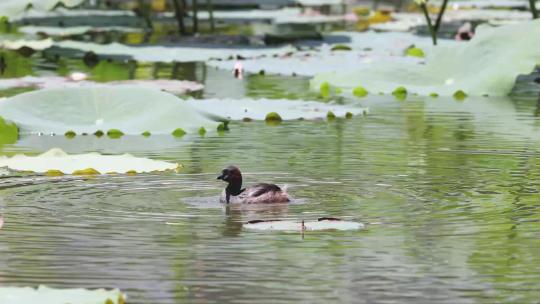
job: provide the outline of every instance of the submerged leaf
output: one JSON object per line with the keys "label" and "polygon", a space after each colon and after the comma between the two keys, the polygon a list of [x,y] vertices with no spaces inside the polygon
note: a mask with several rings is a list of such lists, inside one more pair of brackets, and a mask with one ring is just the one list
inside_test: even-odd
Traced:
{"label": "submerged leaf", "polygon": [[320,93],[321,97],[326,98],[330,97],[331,92],[330,91],[330,84],[327,82],[323,82],[320,86]]}
{"label": "submerged leaf", "polygon": [[328,111],[326,116],[328,120],[333,120],[337,117],[336,116],[332,111]]}
{"label": "submerged leaf", "polygon": [[455,99],[460,101],[465,99],[468,95],[463,91],[461,90],[456,91],[453,95],[453,96]]}
{"label": "submerged leaf", "polygon": [[[100,175],[100,172],[92,168],[87,168],[85,169],[72,171],[72,175]],[[127,172],[126,173],[127,175]]]}
{"label": "submerged leaf", "polygon": [[64,135],[66,136],[64,137],[70,138],[74,138],[76,135],[77,134],[73,131],[67,131]]}
{"label": "submerged leaf", "polygon": [[113,139],[117,139],[122,137],[124,134],[123,132],[117,129],[111,129],[107,132],[107,136]]}
{"label": "submerged leaf", "polygon": [[183,129],[179,128],[178,128],[176,129],[172,132],[172,135],[175,137],[183,137],[186,133]]}
{"label": "submerged leaf", "polygon": [[46,176],[54,177],[55,176],[62,176],[65,174],[62,171],[58,170],[50,169],[52,170],[47,170],[45,173]]}
{"label": "submerged leaf", "polygon": [[203,127],[201,127],[198,132],[200,134],[198,135],[204,136],[206,133],[206,129]]}
{"label": "submerged leaf", "polygon": [[265,121],[270,122],[278,122],[282,121],[282,119],[280,115],[276,112],[271,112],[267,114],[265,118]]}
{"label": "submerged leaf", "polygon": [[401,100],[405,100],[407,96],[408,93],[406,88],[404,87],[398,87],[391,93],[397,98],[395,99]]}
{"label": "submerged leaf", "polygon": [[407,49],[406,48],[405,54],[408,56],[416,57],[420,58],[424,58],[425,56],[425,55],[422,49],[413,46]]}
{"label": "submerged leaf", "polygon": [[2,117],[0,115],[0,145],[5,144],[11,144],[15,143],[18,139],[19,132],[18,128],[14,123],[7,121]]}
{"label": "submerged leaf", "polygon": [[353,49],[349,46],[341,44],[337,44],[337,45],[332,46],[331,50],[334,51],[350,51]]}
{"label": "submerged leaf", "polygon": [[173,170],[177,168],[179,164],[142,158],[135,157],[128,154],[120,155],[101,155],[97,153],[79,154],[70,155],[57,148],[36,156],[17,155],[10,158],[4,156],[0,157],[0,167],[7,167],[12,170],[48,174],[55,174],[92,175],[110,172],[115,172],[123,174],[133,170],[137,172],[147,172]]}
{"label": "submerged leaf", "polygon": [[357,86],[357,87],[353,89],[353,95],[357,97],[364,97],[368,95],[368,91],[363,87],[361,86]]}

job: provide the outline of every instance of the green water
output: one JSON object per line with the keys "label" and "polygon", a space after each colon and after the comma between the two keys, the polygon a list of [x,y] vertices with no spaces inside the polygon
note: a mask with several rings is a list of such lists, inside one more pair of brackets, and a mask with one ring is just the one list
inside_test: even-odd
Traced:
{"label": "green water", "polygon": [[[538,100],[471,98],[459,103],[451,99],[423,99],[413,97],[400,103],[391,97],[369,96],[359,102],[370,109],[370,115],[349,120],[289,122],[270,127],[262,123],[232,123],[230,133],[180,139],[167,136],[109,138],[30,136],[0,148],[5,155],[20,152],[39,153],[58,146],[71,153],[92,151],[124,153],[183,163],[184,169],[180,173],[84,178],[52,178],[24,175],[0,177],[0,211],[6,222],[0,233],[0,284],[12,286],[31,286],[46,284],[55,287],[119,287],[128,294],[129,303],[456,303],[537,303],[540,298],[540,124]],[[196,97],[279,97],[316,99],[305,78],[250,75],[242,81],[232,78],[230,72],[206,68],[203,64],[179,65],[146,65],[127,63],[105,63],[97,70],[84,69],[78,61],[34,58],[33,74],[60,73],[81,69],[104,81],[110,78],[175,78],[202,81],[207,89]],[[227,209],[216,202],[224,185],[215,179],[222,167],[234,163],[243,170],[245,183],[268,182],[287,186],[296,203],[282,208]],[[255,219],[314,219],[321,216],[335,216],[366,223],[368,229],[355,232],[309,232],[304,234],[243,231],[241,223]]]}

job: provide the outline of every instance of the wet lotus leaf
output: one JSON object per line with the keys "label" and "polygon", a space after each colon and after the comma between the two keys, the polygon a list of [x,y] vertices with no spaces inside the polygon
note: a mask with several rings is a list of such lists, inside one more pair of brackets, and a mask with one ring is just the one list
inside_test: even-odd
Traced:
{"label": "wet lotus leaf", "polygon": [[[80,304],[84,303],[87,304],[125,304],[126,296],[118,289],[107,290],[103,289],[90,290],[86,289],[55,289],[44,286],[39,286],[38,288],[24,287],[0,287],[0,303],[5,304],[27,304],[40,302],[38,304],[57,304],[61,303]],[[37,298],[39,301],[35,302]]]}
{"label": "wet lotus leaf", "polygon": [[424,51],[421,49],[413,46],[407,49],[406,48],[405,54],[408,56],[422,58],[426,57],[425,56]]}
{"label": "wet lotus leaf", "polygon": [[118,130],[127,135],[138,135],[147,131],[153,134],[170,134],[171,130],[179,128],[188,133],[198,131],[202,125],[208,130],[217,130],[217,126],[226,119],[221,117],[219,112],[211,116],[196,108],[187,102],[169,93],[147,88],[103,86],[98,88],[83,88],[47,89],[20,94],[3,100],[0,104],[0,115],[16,123],[22,133],[28,133],[63,134],[68,131],[72,131],[78,134],[86,133],[93,134],[98,130],[108,130],[114,136],[121,134],[111,131]]}
{"label": "wet lotus leaf", "polygon": [[367,67],[353,71],[348,70],[324,73],[316,75],[310,82],[311,87],[315,92],[324,83],[347,90],[351,90],[360,82],[372,91],[381,91],[389,94],[397,86],[405,86],[411,91],[427,96],[432,92],[436,92],[442,96],[452,96],[457,90],[461,90],[472,96],[480,96],[488,93],[492,96],[505,96],[512,90],[517,76],[521,74],[529,74],[540,60],[540,52],[536,49],[540,42],[540,19],[518,23],[496,27],[484,25],[478,26],[474,38],[468,42],[449,45],[440,45],[426,53],[425,64],[419,65],[417,61],[403,62],[396,66],[395,62],[378,62]]}
{"label": "wet lotus leaf", "polygon": [[200,134],[198,135],[204,136],[206,133],[206,129],[203,127],[201,127],[198,132]]}
{"label": "wet lotus leaf", "polygon": [[350,51],[353,49],[349,46],[341,44],[337,44],[337,45],[332,46],[331,50],[334,51]]}
{"label": "wet lotus leaf", "polygon": [[66,136],[64,137],[70,138],[74,138],[76,135],[77,134],[73,131],[67,131],[64,135]]}
{"label": "wet lotus leaf", "polygon": [[141,134],[141,135],[145,137],[147,137],[151,136],[151,133],[148,131],[146,131]]}
{"label": "wet lotus leaf", "polygon": [[356,105],[343,105],[332,103],[325,103],[312,101],[277,99],[206,99],[196,100],[192,99],[185,102],[197,109],[202,113],[212,116],[220,115],[226,117],[227,119],[239,121],[252,120],[270,121],[295,120],[302,118],[309,120],[318,119],[325,119],[326,115],[329,111],[333,112],[337,117],[344,117],[348,111],[355,115],[362,113],[364,109]]}
{"label": "wet lotus leaf", "polygon": [[36,156],[17,155],[10,158],[4,156],[0,156],[0,167],[6,167],[12,170],[23,172],[33,172],[45,174],[54,172],[58,173],[78,175],[91,175],[100,174],[100,172],[117,172],[123,174],[133,171],[142,173],[147,172],[158,171],[175,170],[179,164],[136,157],[128,154],[120,155],[101,155],[97,153],[77,154],[72,155],[66,153],[59,149],[52,149],[40,155]]}
{"label": "wet lotus leaf", "polygon": [[461,90],[457,90],[453,95],[453,96],[455,99],[460,101],[463,100],[468,96],[465,92]]}
{"label": "wet lotus leaf", "polygon": [[405,100],[407,97],[407,93],[408,95],[407,89],[404,87],[397,87],[392,93],[392,95],[394,95],[396,99],[401,100]]}
{"label": "wet lotus leaf", "polygon": [[368,95],[368,91],[363,87],[361,86],[357,86],[357,87],[353,89],[353,95],[357,97],[364,97]]}
{"label": "wet lotus leaf", "polygon": [[0,116],[0,145],[5,144],[11,144],[15,143],[18,139],[19,133],[18,127],[13,123],[5,120],[4,118]]}
{"label": "wet lotus leaf", "polygon": [[280,115],[276,112],[271,112],[267,114],[265,118],[265,121],[270,122],[278,122],[282,121],[282,119]]}
{"label": "wet lotus leaf", "polygon": [[172,132],[172,135],[175,137],[183,137],[186,133],[183,129],[179,128],[178,128],[176,129]]}
{"label": "wet lotus leaf", "polygon": [[245,229],[265,231],[276,231],[291,232],[314,231],[336,230],[340,230],[344,231],[349,230],[360,230],[365,228],[364,224],[357,222],[337,220],[301,221],[303,222],[299,222],[284,220],[283,221],[278,220],[274,221],[253,221],[242,225]]}
{"label": "wet lotus leaf", "polygon": [[113,139],[117,139],[122,137],[124,134],[123,132],[117,129],[109,129],[111,130],[107,131],[107,136]]}
{"label": "wet lotus leaf", "polygon": [[126,175],[136,175],[137,173],[138,172],[134,170],[130,170],[126,172]]}

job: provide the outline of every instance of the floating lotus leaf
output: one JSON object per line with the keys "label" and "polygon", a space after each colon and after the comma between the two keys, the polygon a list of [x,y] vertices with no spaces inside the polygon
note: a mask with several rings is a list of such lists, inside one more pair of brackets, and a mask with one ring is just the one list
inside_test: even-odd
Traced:
{"label": "floating lotus leaf", "polygon": [[245,58],[258,57],[264,55],[281,55],[296,51],[292,46],[288,46],[272,48],[243,48],[239,49],[229,48],[206,48],[184,47],[158,46],[131,46],[118,43],[102,44],[66,40],[53,43],[56,47],[70,49],[81,50],[87,52],[91,51],[99,55],[120,56],[128,56],[138,61],[149,62],[200,62],[207,61],[213,58],[227,59],[228,58],[234,58],[238,56]]}
{"label": "floating lotus leaf", "polygon": [[172,80],[159,79],[153,80],[130,80],[114,81],[103,83],[86,80],[74,81],[73,77],[59,77],[55,76],[39,77],[27,76],[20,78],[14,78],[0,79],[0,89],[4,89],[22,87],[33,87],[45,89],[62,88],[92,88],[97,87],[97,88],[109,86],[122,87],[122,86],[129,87],[135,86],[141,88],[157,89],[176,94],[184,94],[188,92],[192,92],[202,90],[204,86],[198,83],[190,81]]}
{"label": "floating lotus leaf", "polygon": [[345,231],[346,230],[360,230],[365,228],[364,224],[357,222],[337,220],[305,221],[302,226],[302,222],[290,221],[282,220],[284,221],[256,221],[242,225],[246,229],[254,230],[271,231],[298,232],[307,231],[339,230]]}
{"label": "floating lotus leaf", "polygon": [[[170,134],[174,130],[180,127],[187,133],[196,134],[201,126],[209,130],[216,130],[221,121],[203,115],[189,103],[182,100],[171,94],[156,90],[134,87],[117,87],[106,86],[98,88],[75,88],[42,90],[25,93],[6,99],[0,103],[0,115],[15,122],[22,132],[30,133],[63,134],[68,131],[72,131],[78,134],[86,133],[93,134],[98,131],[116,129],[127,135],[138,135],[147,131],[153,134]],[[221,116],[219,112],[212,117]]]}
{"label": "floating lotus leaf", "polygon": [[20,17],[26,10],[30,5],[34,11],[42,11],[51,10],[59,4],[62,4],[68,7],[72,7],[76,6],[87,0],[2,0],[0,3],[0,16],[4,16],[12,19],[16,19]]}
{"label": "floating lotus leaf", "polygon": [[101,27],[81,26],[60,27],[48,26],[23,26],[18,28],[19,32],[32,35],[41,34],[45,34],[49,36],[65,36],[80,35],[91,32],[115,32],[132,33],[141,32],[140,28],[127,27],[119,26],[105,26]]}
{"label": "floating lotus leaf", "polygon": [[45,49],[50,48],[53,44],[53,40],[49,38],[50,39],[36,40],[24,40],[26,39],[18,40],[0,40],[0,48],[12,50],[17,50],[26,47],[36,51]]}
{"label": "floating lotus leaf", "polygon": [[97,153],[79,154],[68,154],[57,148],[56,148],[37,156],[16,155],[10,158],[4,156],[0,157],[0,167],[6,167],[12,170],[19,171],[41,173],[46,174],[57,173],[79,175],[87,175],[104,174],[108,172],[115,172],[123,174],[134,170],[134,171],[142,173],[146,172],[174,170],[178,168],[178,164],[144,158],[135,157],[129,154],[119,155],[102,155]]}
{"label": "floating lotus leaf", "polygon": [[126,295],[117,289],[108,290],[102,289],[91,290],[85,289],[55,289],[44,286],[39,286],[37,289],[29,287],[0,287],[0,303],[5,304],[31,304],[35,303],[44,304],[57,304],[61,303],[80,304],[124,304],[126,301]]}
{"label": "floating lotus leaf", "polygon": [[250,120],[269,120],[273,121],[288,120],[296,120],[301,118],[310,120],[317,119],[325,119],[328,112],[332,112],[338,117],[345,117],[347,112],[357,115],[364,113],[364,109],[356,105],[342,105],[309,101],[278,99],[261,99],[257,100],[247,99],[210,99],[196,100],[192,99],[186,101],[187,103],[200,111],[209,115],[219,115],[231,120],[241,121]]}
{"label": "floating lotus leaf", "polygon": [[[352,51],[340,52],[331,51],[332,46],[325,45],[318,51],[299,51],[287,56],[269,57],[259,57],[241,61],[245,72],[256,73],[263,69],[268,74],[315,76],[321,73],[352,71],[365,69],[383,62],[399,65],[403,63],[417,64],[423,60],[421,58],[405,56],[403,51],[412,45],[422,49],[427,55],[433,48],[430,37],[423,37],[408,33],[346,32],[334,32],[324,37],[330,44],[335,37],[346,38],[352,42],[346,44]],[[235,62],[211,60],[205,64],[229,71],[233,69]],[[440,39],[439,46],[445,46],[458,44],[454,40]]]}
{"label": "floating lotus leaf", "polygon": [[491,28],[487,26],[481,26],[477,28],[476,34],[470,42],[447,46],[441,45],[431,50],[426,57],[426,64],[422,65],[403,62],[399,65],[381,62],[369,68],[360,70],[319,74],[311,82],[312,90],[318,90],[321,84],[327,82],[333,87],[340,87],[350,91],[360,82],[369,90],[390,93],[396,86],[405,85],[409,91],[425,95],[435,92],[443,96],[452,96],[456,90],[463,90],[466,94],[480,96],[487,93],[494,97],[508,94],[514,85],[516,77],[520,74],[529,74],[540,60],[540,52],[536,49],[540,42],[540,19],[517,24]]}

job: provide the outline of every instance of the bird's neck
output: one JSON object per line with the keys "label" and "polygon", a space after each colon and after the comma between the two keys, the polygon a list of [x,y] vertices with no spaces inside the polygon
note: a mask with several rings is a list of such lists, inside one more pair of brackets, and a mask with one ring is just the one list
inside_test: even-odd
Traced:
{"label": "bird's neck", "polygon": [[234,196],[239,195],[242,191],[241,187],[242,185],[242,181],[241,179],[239,180],[231,181],[228,185],[226,189],[227,193]]}

